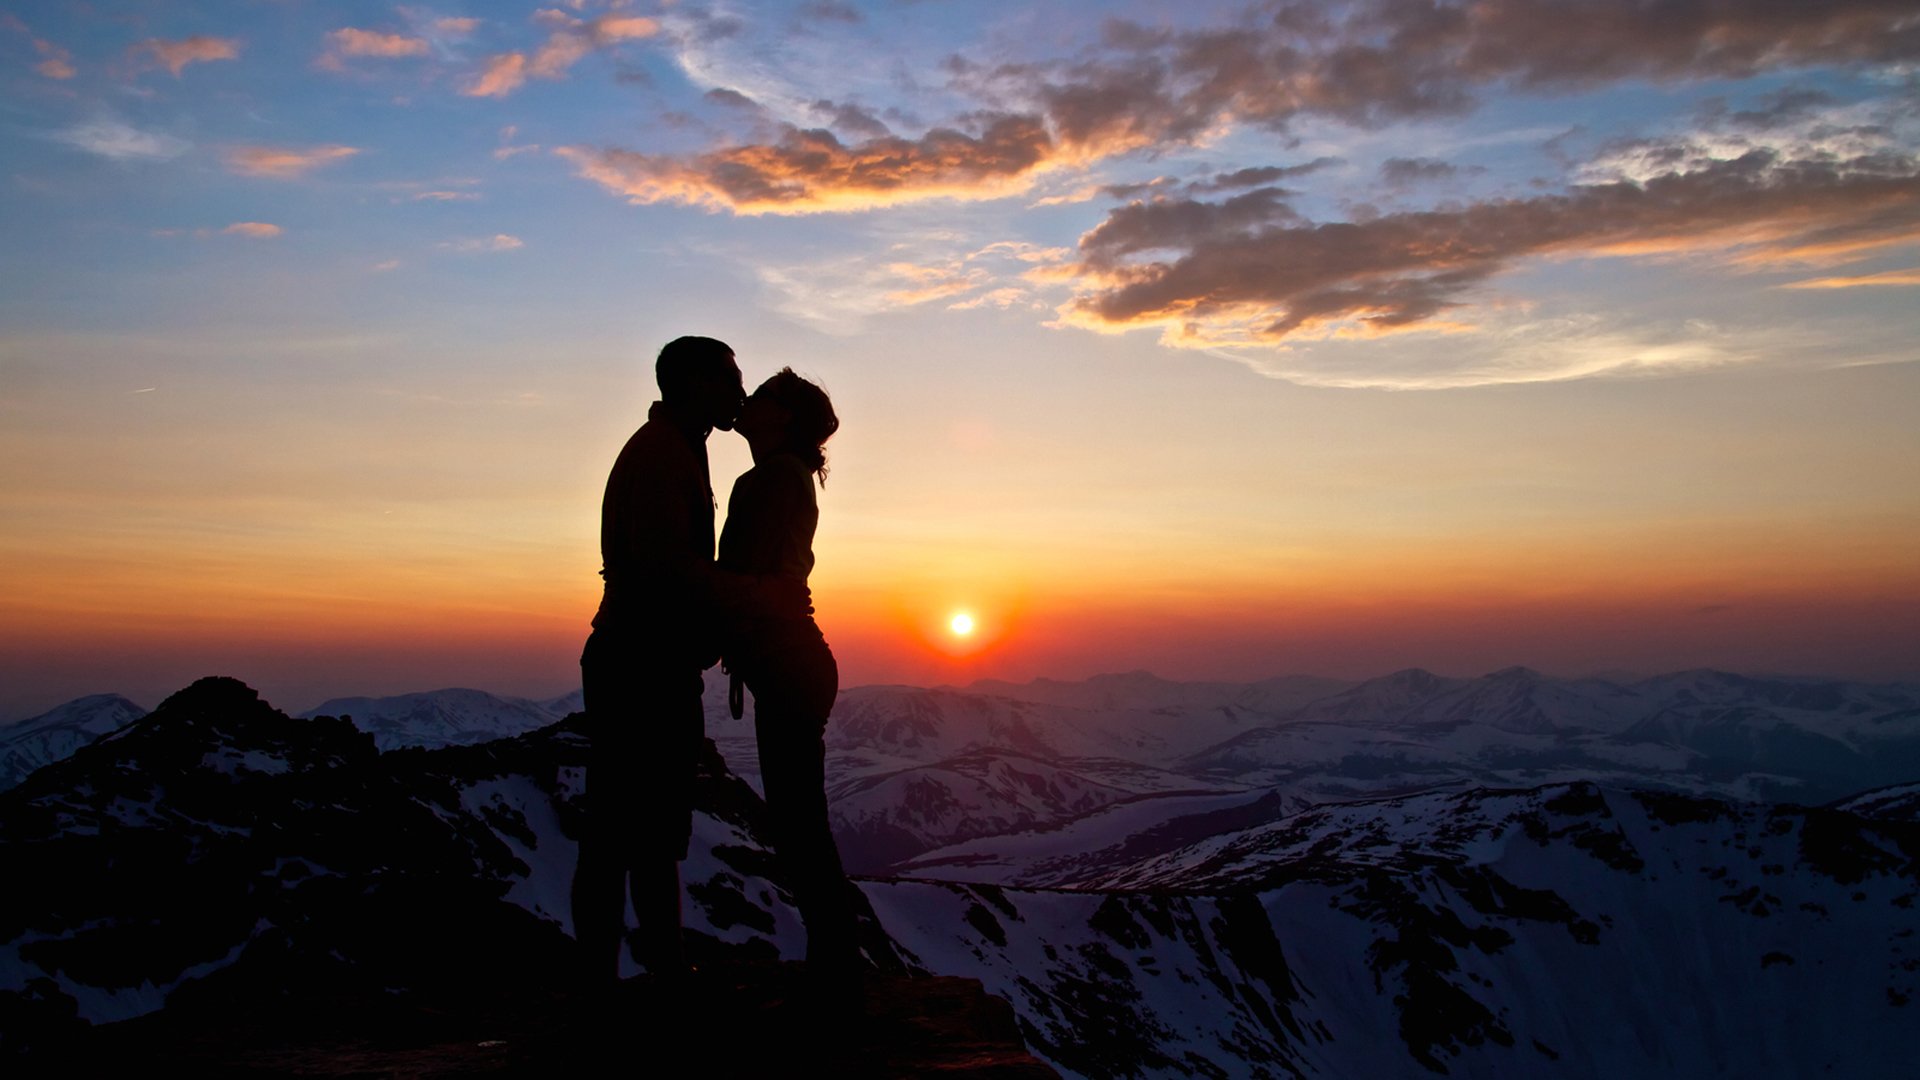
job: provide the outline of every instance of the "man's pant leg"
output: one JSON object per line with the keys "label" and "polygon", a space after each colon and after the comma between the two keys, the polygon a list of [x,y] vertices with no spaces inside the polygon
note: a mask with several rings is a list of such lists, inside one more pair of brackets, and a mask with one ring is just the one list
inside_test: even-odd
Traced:
{"label": "man's pant leg", "polygon": [[678,862],[685,858],[690,832],[695,767],[702,738],[701,676],[695,667],[662,665],[653,644],[595,630],[582,657],[583,692],[589,738],[585,823],[572,895],[575,931],[590,979],[616,978],[628,884],[648,968],[677,967],[680,931]]}

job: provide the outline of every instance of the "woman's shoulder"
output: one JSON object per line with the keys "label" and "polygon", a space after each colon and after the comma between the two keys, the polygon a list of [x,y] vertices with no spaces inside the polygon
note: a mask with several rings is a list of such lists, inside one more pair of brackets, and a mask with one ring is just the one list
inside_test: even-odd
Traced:
{"label": "woman's shoulder", "polygon": [[735,492],[746,491],[765,498],[801,499],[813,502],[813,474],[796,456],[782,453],[773,455],[756,463],[735,481]]}
{"label": "woman's shoulder", "polygon": [[755,464],[742,476],[743,481],[751,476],[753,483],[776,487],[800,487],[810,491],[813,483],[813,472],[798,457],[787,453],[776,453]]}

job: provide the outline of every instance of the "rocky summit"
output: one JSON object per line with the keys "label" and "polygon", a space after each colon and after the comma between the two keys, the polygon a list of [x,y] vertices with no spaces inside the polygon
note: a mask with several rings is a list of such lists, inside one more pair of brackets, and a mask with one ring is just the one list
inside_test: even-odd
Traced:
{"label": "rocky summit", "polygon": [[[584,737],[568,724],[478,746],[378,753],[372,737],[340,719],[289,719],[236,680],[208,678],[171,697],[152,713],[43,770],[0,798],[0,855],[11,885],[0,897],[0,1055],[27,1066],[147,1060],[158,1051],[222,1070],[287,1067],[290,1047],[312,1050],[300,1072],[345,1049],[337,1033],[371,1025],[383,1046],[438,1059],[453,1075],[476,1063],[448,1044],[483,1042],[490,1021],[515,1033],[503,1067],[537,1066],[528,1054],[560,1053],[582,1014],[563,977],[571,958],[566,896],[583,796]],[[780,963],[803,949],[798,920],[760,835],[765,807],[709,750],[700,775],[701,830],[687,869],[690,923],[711,1012],[798,1012],[802,995]],[[1051,1074],[1021,1050],[1011,1015],[973,989],[916,986],[879,995],[894,1004],[924,995],[950,1015],[1000,1015],[973,1040],[913,1038],[911,1016],[862,1028],[858,1039],[831,1049],[849,1061],[904,1060],[948,1040],[1009,1075]],[[659,1044],[678,1035],[656,1010],[642,1010],[644,987],[624,1019]],[[883,934],[869,925],[876,977],[908,975]],[[554,1016],[542,1032],[502,1016]]]}

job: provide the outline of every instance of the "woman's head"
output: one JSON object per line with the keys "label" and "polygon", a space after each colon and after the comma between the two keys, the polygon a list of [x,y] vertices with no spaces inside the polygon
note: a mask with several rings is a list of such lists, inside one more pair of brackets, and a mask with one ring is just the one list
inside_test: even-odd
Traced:
{"label": "woman's head", "polygon": [[790,368],[784,368],[761,384],[749,398],[741,415],[739,429],[754,445],[794,454],[824,483],[828,472],[823,445],[836,432],[839,422],[827,394],[818,386],[797,374]]}

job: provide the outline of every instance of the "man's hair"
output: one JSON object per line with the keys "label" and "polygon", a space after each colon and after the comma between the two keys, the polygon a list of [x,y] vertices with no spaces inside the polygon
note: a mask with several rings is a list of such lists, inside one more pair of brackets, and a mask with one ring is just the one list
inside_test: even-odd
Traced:
{"label": "man's hair", "polygon": [[660,351],[655,366],[656,381],[664,399],[676,397],[697,382],[728,374],[734,361],[734,351],[722,341],[706,337],[684,336],[667,343]]}

